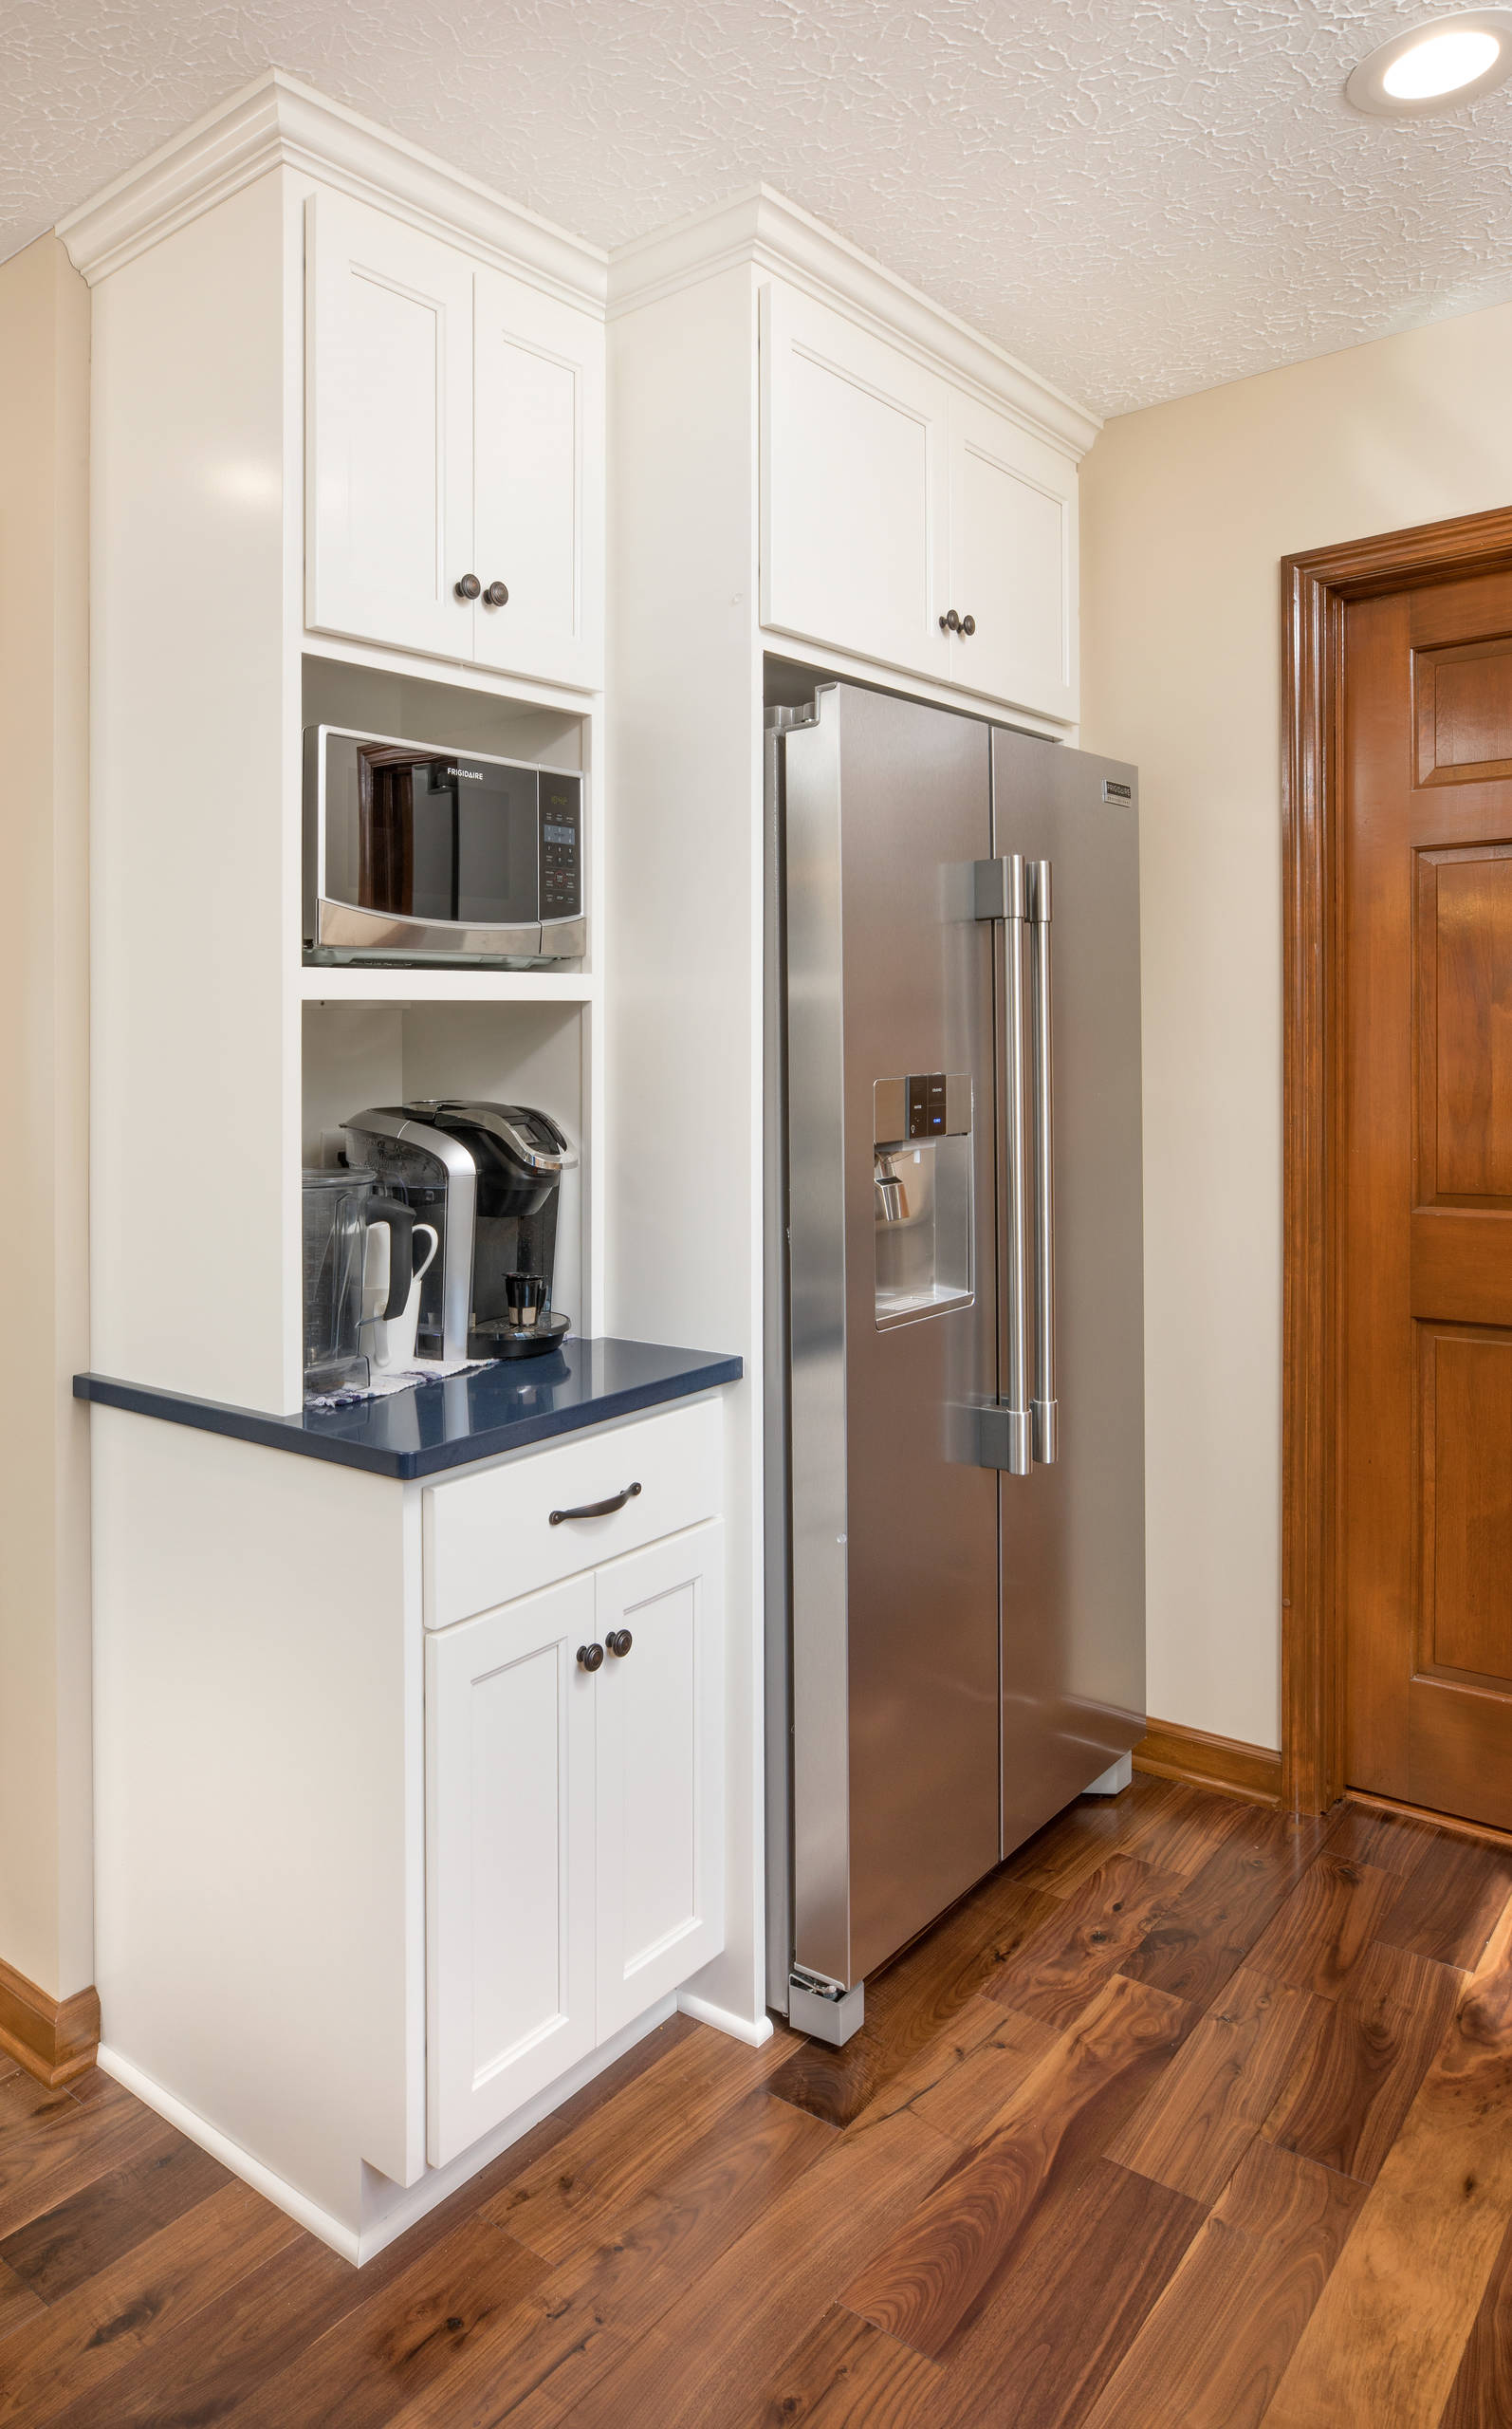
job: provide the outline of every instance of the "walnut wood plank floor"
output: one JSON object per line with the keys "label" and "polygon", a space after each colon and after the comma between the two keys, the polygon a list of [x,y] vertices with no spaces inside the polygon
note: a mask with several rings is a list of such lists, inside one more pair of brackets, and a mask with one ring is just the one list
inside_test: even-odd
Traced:
{"label": "walnut wood plank floor", "polygon": [[869,1985],[865,2030],[840,2052],[779,2033],[754,2052],[678,2017],[358,2273],[113,2084],[96,2075],[53,2093],[0,2062],[0,2429],[1508,2429],[1512,2421],[1512,1853],[1364,1806],[1305,1823],[1166,1781],[1140,1777],[1120,1800],[1079,1802]]}

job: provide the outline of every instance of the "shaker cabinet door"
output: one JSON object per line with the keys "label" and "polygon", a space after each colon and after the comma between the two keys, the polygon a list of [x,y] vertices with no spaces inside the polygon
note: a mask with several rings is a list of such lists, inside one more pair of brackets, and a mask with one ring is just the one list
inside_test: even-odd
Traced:
{"label": "shaker cabinet door", "polygon": [[957,615],[973,619],[975,631],[950,639],[950,680],[1000,701],[1068,722],[1078,716],[1077,537],[1077,472],[1074,464],[1043,441],[970,398],[959,393],[951,400],[950,434],[950,595]]}
{"label": "shaker cabinet door", "polygon": [[949,680],[950,644],[938,622],[946,608],[948,385],[931,371],[814,299],[773,282],[761,294],[761,610],[763,625],[885,664]]}
{"label": "shaker cabinet door", "polygon": [[428,2159],[443,2165],[594,2048],[594,1764],[596,1679],[577,1662],[578,1648],[595,1640],[594,1581],[590,1573],[427,1638],[427,1722]]}
{"label": "shaker cabinet door", "polygon": [[[494,269],[479,269],[475,288],[475,554],[484,594],[476,615],[475,654],[479,663],[543,679],[596,689],[601,684],[604,564],[604,329],[601,322]],[[489,597],[496,584],[508,592],[503,604]]]}
{"label": "shaker cabinet door", "polygon": [[724,1943],[724,1882],[723,1525],[715,1520],[607,1565],[596,1576],[596,1635],[607,1651],[598,1680],[598,2035],[602,2042],[718,1954]]}
{"label": "shaker cabinet door", "polygon": [[463,255],[384,213],[324,191],[307,202],[306,615],[309,626],[367,640],[465,659],[473,652],[474,609],[454,596],[453,584],[472,570],[473,417],[473,268]]}

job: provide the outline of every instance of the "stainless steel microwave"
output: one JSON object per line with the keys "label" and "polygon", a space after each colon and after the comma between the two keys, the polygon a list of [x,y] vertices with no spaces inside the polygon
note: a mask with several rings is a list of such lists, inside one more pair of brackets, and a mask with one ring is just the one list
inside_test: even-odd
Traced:
{"label": "stainless steel microwave", "polygon": [[305,730],[304,959],[313,963],[482,963],[522,968],[579,957],[586,951],[582,775],[322,724]]}

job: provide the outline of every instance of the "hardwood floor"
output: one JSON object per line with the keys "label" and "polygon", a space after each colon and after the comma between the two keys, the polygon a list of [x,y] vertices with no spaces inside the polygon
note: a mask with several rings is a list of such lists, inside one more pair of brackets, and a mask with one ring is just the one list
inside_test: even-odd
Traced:
{"label": "hardwood floor", "polygon": [[1356,1807],[1296,1826],[1273,1811],[1141,1774],[1119,1800],[1075,1806],[872,1985],[864,2030],[841,2052],[779,2034],[758,2052],[677,2018],[360,2272],[356,2272],[101,2075],[49,2092],[0,2061],[0,2429],[1505,2429],[1512,2419],[1512,1851]]}

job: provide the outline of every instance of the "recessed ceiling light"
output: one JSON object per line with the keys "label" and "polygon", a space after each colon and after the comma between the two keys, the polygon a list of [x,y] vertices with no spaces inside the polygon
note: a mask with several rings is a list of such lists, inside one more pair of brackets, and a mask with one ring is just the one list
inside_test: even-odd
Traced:
{"label": "recessed ceiling light", "polygon": [[1493,9],[1435,17],[1380,46],[1353,71],[1344,87],[1346,99],[1360,111],[1380,116],[1419,116],[1459,106],[1487,91],[1512,74],[1512,9]]}

